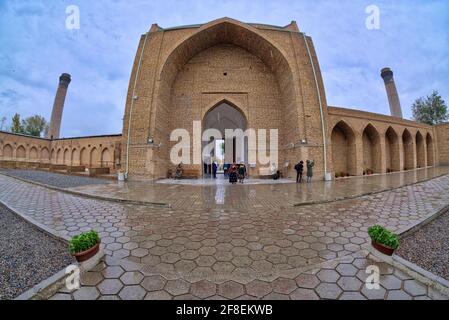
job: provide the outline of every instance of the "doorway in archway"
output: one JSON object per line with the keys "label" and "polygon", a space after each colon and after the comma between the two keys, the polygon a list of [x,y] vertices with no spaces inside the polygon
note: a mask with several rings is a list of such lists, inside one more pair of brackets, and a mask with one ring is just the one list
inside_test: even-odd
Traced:
{"label": "doorway in archway", "polygon": [[236,130],[240,129],[244,132],[247,128],[247,121],[245,116],[241,110],[232,104],[226,101],[222,101],[208,111],[204,117],[203,122],[203,132],[209,129],[214,129],[215,134],[220,133],[221,138],[217,139],[208,136],[209,142],[202,142],[202,146],[203,176],[209,178],[212,174],[213,163],[217,163],[217,173],[224,173],[231,163],[236,163],[245,164],[248,168],[248,143],[246,138],[242,141],[234,137],[226,138],[225,135],[226,129]]}

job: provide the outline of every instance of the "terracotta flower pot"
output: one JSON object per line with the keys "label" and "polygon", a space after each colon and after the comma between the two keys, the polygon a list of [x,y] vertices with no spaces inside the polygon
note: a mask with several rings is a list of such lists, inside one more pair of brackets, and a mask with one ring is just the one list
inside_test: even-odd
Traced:
{"label": "terracotta flower pot", "polygon": [[87,260],[94,256],[99,250],[101,241],[99,241],[96,245],[87,250],[78,253],[72,254],[76,259],[78,262],[82,262]]}
{"label": "terracotta flower pot", "polygon": [[395,250],[395,249],[392,248],[384,245],[380,243],[376,242],[372,240],[372,246],[382,253],[389,256],[393,256],[392,255]]}

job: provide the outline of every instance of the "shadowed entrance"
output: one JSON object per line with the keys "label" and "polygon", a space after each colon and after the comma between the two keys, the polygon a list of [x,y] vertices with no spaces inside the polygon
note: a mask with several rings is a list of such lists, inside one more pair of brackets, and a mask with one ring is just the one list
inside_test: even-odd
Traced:
{"label": "shadowed entrance", "polygon": [[[211,172],[211,165],[213,161],[217,162],[219,171],[222,171],[224,165],[232,163],[241,163],[248,164],[248,144],[246,139],[241,143],[235,138],[230,138],[226,139],[225,135],[226,129],[236,130],[240,129],[244,132],[247,128],[247,121],[245,116],[237,107],[224,100],[207,112],[203,120],[203,132],[209,129],[215,129],[209,132],[214,135],[221,133],[221,139],[217,139],[209,135],[207,137],[209,142],[202,142],[202,147],[203,175],[209,175]],[[207,147],[210,143],[211,145]]]}

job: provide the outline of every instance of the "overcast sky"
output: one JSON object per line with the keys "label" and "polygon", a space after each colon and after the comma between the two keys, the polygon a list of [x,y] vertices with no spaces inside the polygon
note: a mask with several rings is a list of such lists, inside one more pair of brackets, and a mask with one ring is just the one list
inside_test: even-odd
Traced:
{"label": "overcast sky", "polygon": [[[131,69],[140,36],[155,22],[164,27],[203,23],[226,16],[245,22],[256,22],[284,26],[295,20],[301,30],[312,36],[317,51],[326,89],[328,104],[387,114],[389,110],[383,82],[379,74],[382,67],[388,66],[393,69],[405,118],[411,118],[410,106],[417,97],[430,94],[434,88],[449,102],[449,1],[380,1],[376,0],[330,1],[269,1],[198,1],[112,0],[108,1],[44,0],[16,1],[0,0],[0,116],[11,117],[16,111],[24,117],[39,113],[49,119],[59,76],[62,72],[71,73],[72,79],[65,106],[61,135],[65,137],[98,134],[121,133],[125,101]],[[367,6],[373,4],[380,8],[380,30],[368,30],[365,25]],[[80,30],[66,29],[66,7],[73,4],[80,8]]]}

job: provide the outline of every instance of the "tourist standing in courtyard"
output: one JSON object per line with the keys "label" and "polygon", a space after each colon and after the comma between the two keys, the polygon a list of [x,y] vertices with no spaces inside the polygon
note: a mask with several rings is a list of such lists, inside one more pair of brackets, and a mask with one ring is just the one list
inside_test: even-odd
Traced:
{"label": "tourist standing in courtyard", "polygon": [[295,165],[295,169],[297,173],[296,181],[297,183],[301,183],[302,182],[302,178],[304,166],[304,162],[301,160],[300,162]]}
{"label": "tourist standing in courtyard", "polygon": [[235,164],[232,164],[230,169],[229,172],[229,182],[233,184],[237,183],[238,178],[237,177],[237,169]]}
{"label": "tourist standing in courtyard", "polygon": [[246,172],[246,168],[244,164],[240,164],[238,168],[238,172],[239,182],[242,183],[243,183],[245,178]]}
{"label": "tourist standing in courtyard", "polygon": [[212,170],[213,178],[216,179],[217,172],[218,166],[216,162],[214,161],[212,164]]}
{"label": "tourist standing in courtyard", "polygon": [[307,171],[307,183],[311,182],[312,181],[313,173],[314,161],[312,160],[308,160],[306,161]]}

